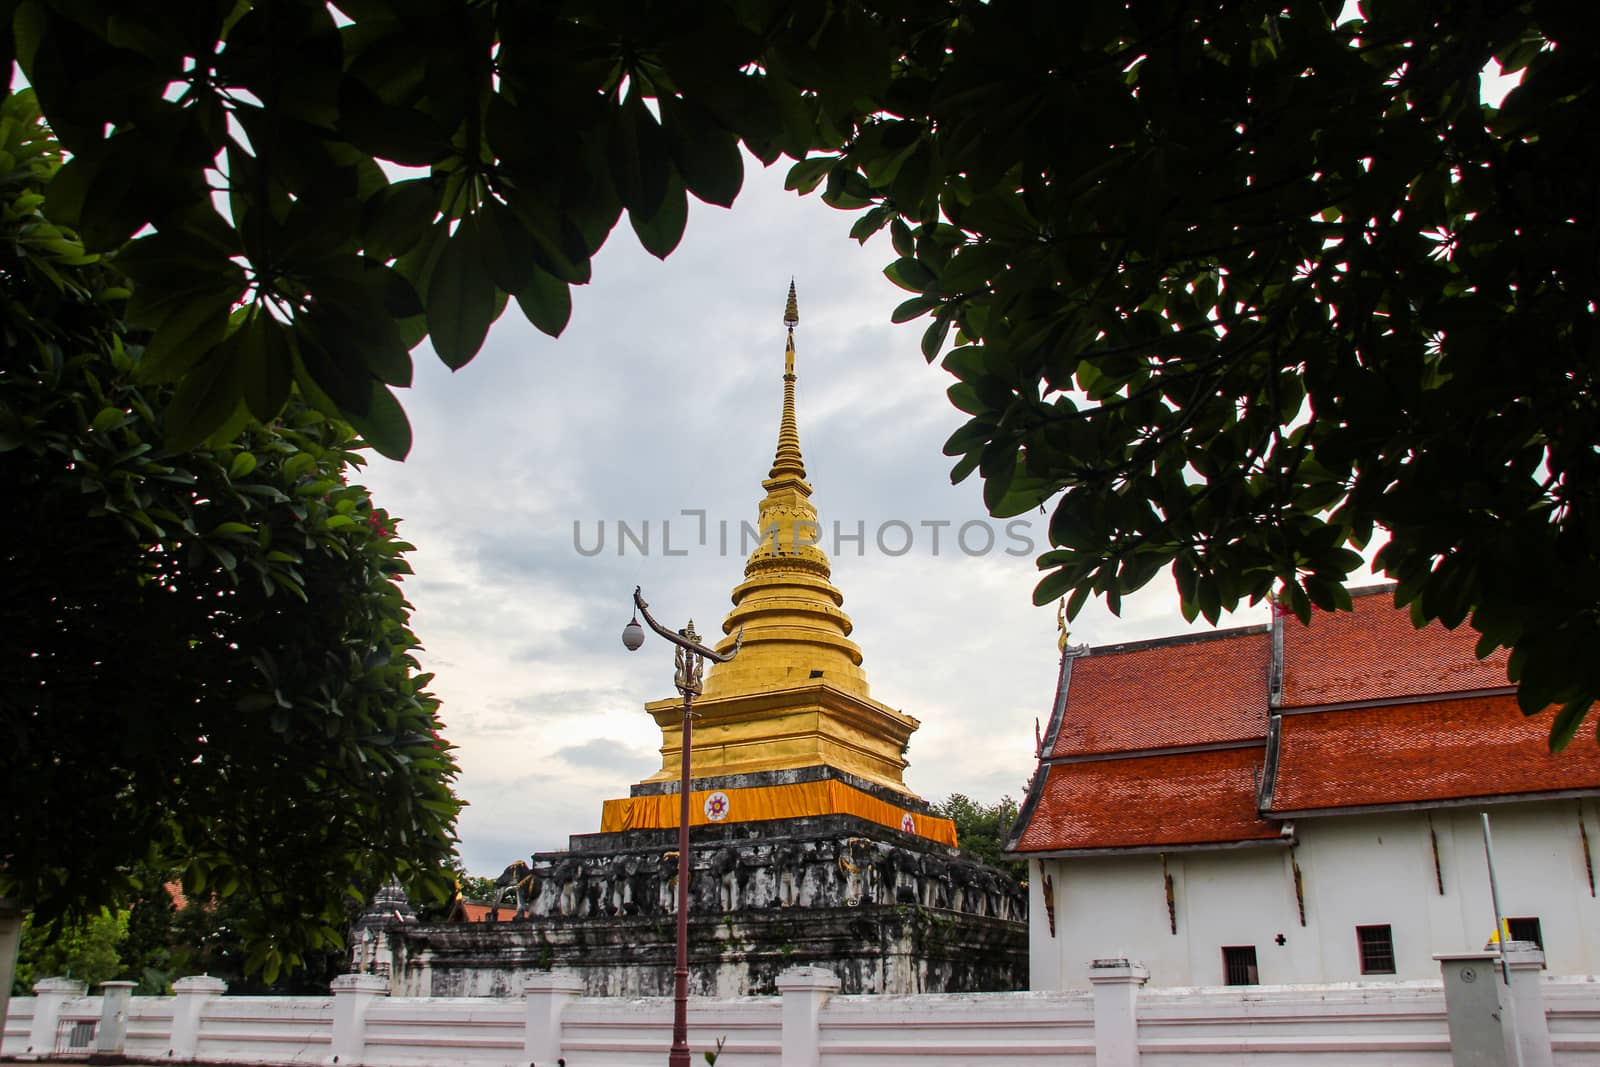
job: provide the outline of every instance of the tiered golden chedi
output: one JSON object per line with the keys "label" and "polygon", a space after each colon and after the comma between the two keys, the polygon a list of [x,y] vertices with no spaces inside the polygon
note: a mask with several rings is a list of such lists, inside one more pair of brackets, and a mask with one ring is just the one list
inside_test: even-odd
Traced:
{"label": "tiered golden chedi", "polygon": [[[727,652],[742,633],[742,645],[734,660],[709,666],[702,696],[696,698],[691,764],[696,789],[691,799],[692,824],[846,813],[954,845],[952,824],[926,814],[926,804],[904,784],[905,752],[918,720],[871,699],[859,647],[849,638],[854,625],[843,609],[843,595],[834,585],[802,456],[796,418],[794,329],[799,319],[792,283],[784,320],[787,328],[783,400],[776,451],[758,510],[761,540],[745,565],[744,580],[734,588],[718,651]],[[677,826],[677,797],[652,784],[676,782],[681,756],[682,700],[676,697],[646,704],[662,731],[662,768],[634,788],[631,798],[606,802],[603,831]]]}

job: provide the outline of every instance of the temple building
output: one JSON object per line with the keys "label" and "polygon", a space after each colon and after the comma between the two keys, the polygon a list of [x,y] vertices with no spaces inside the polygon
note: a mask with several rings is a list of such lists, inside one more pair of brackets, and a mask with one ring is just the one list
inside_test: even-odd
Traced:
{"label": "temple building", "polygon": [[1419,631],[1382,586],[1352,591],[1354,611],[1316,612],[1309,627],[1276,611],[1270,624],[1098,648],[1063,647],[1058,689],[1034,777],[1007,850],[1030,861],[1030,988],[1086,987],[1084,958],[1118,956],[1143,960],[1155,985],[1284,984],[1438,978],[1433,954],[1480,950],[1496,934],[1482,824],[1489,814],[1502,912],[1512,939],[1539,943],[1551,973],[1593,975],[1600,969],[1600,911],[1595,868],[1600,837],[1600,748],[1581,736],[1562,754],[1548,751],[1549,713],[1525,718],[1506,679],[1504,653],[1477,660],[1474,634],[1433,623]]}
{"label": "temple building", "polygon": [[[953,825],[908,788],[903,776],[917,720],[872,698],[841,591],[833,585],[801,449],[796,410],[796,298],[792,284],[784,317],[786,337],[776,449],[757,510],[760,539],[733,591],[717,652],[739,651],[730,661],[709,665],[693,708],[690,877],[690,983],[695,995],[770,994],[778,972],[802,964],[826,967],[841,978],[844,993],[1013,990],[1026,985],[1026,893],[1004,874],[961,856]],[[514,995],[529,972],[557,967],[579,973],[590,995],[667,995],[671,993],[683,704],[678,696],[645,704],[662,732],[662,768],[603,806],[600,832],[572,836],[567,850],[534,855],[528,920],[512,923],[408,924],[391,928],[395,992],[412,995]]]}

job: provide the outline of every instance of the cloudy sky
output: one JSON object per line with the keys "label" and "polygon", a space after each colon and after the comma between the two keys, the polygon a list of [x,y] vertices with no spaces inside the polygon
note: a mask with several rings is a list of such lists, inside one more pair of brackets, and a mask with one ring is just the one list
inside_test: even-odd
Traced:
{"label": "cloudy sky", "polygon": [[[594,283],[574,290],[573,320],[559,341],[536,332],[512,305],[473,364],[454,374],[420,347],[416,386],[403,396],[417,443],[405,464],[375,460],[363,479],[417,547],[406,588],[451,739],[460,748],[461,852],[468,871],[488,874],[533,851],[565,847],[567,835],[598,830],[601,803],[660,767],[660,734],[641,705],[673,694],[671,648],[655,638],[630,655],[618,639],[637,584],[663,622],[693,618],[702,634],[718,635],[747,553],[738,548],[740,522],[753,522],[775,443],[782,388],[784,298],[792,276],[799,292],[798,405],[802,447],[834,570],[875,697],[922,720],[909,752],[908,784],[931,801],[959,791],[985,802],[1020,793],[1032,766],[1034,720],[1047,714],[1057,666],[1054,610],[1030,605],[1046,520],[1038,515],[1014,537],[982,510],[977,479],[952,487],[941,444],[964,420],[943,395],[952,378],[919,355],[920,325],[891,326],[888,314],[904,295],[880,274],[894,254],[882,236],[862,248],[846,236],[854,216],[783,191],[784,162],[765,172],[748,158],[745,189],[732,211],[692,202],[687,235],[665,263],[646,254],[623,221],[595,261]],[[1184,631],[1169,580],[1160,580],[1115,617],[1092,605],[1073,626],[1073,640],[1101,644]],[[637,535],[648,521],[647,553],[616,537],[619,520]],[[964,552],[953,535],[970,520],[988,521],[995,537],[991,552],[983,526],[968,527]],[[849,535],[861,524],[865,543],[830,543],[835,522]],[[698,541],[697,509],[706,511],[707,544]],[[728,524],[728,552],[719,550],[720,524]],[[1224,622],[1259,622],[1259,610]],[[663,522],[674,554],[663,555]]]}

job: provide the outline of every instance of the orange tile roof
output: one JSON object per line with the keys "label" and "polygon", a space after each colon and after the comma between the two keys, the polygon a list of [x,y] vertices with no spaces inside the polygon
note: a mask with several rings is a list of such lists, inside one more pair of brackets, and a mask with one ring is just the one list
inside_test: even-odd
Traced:
{"label": "orange tile roof", "polygon": [[1016,848],[1017,852],[1172,846],[1278,839],[1280,825],[1257,817],[1256,802],[1262,747],[1253,747],[1048,765],[1037,800]]}
{"label": "orange tile roof", "polygon": [[1051,757],[1106,753],[1264,738],[1267,730],[1270,636],[1262,627],[1092,651],[1073,662],[1067,703]]}
{"label": "orange tile roof", "polygon": [[1394,608],[1390,585],[1361,591],[1353,598],[1354,612],[1316,612],[1309,628],[1290,615],[1284,618],[1284,664],[1283,707],[1299,707],[1410,696],[1442,694],[1507,686],[1506,653],[1503,649],[1482,662],[1473,655],[1478,635],[1466,624],[1451,632],[1436,621],[1419,631],[1412,625],[1408,610]]}
{"label": "orange tile roof", "polygon": [[1553,755],[1548,751],[1549,713],[1526,719],[1519,711],[1513,694],[1288,715],[1282,718],[1277,774],[1269,809],[1275,813],[1437,801],[1600,787],[1600,747],[1579,738],[1565,752]]}
{"label": "orange tile roof", "polygon": [[[1600,788],[1600,749],[1581,740],[1556,757],[1547,751],[1550,716],[1522,717],[1511,694],[1489,692],[1506,687],[1503,652],[1482,663],[1473,656],[1476,635],[1467,627],[1451,632],[1436,623],[1418,631],[1405,610],[1393,608],[1390,586],[1354,591],[1354,612],[1317,612],[1308,628],[1289,616],[1277,621],[1283,628],[1283,707],[1274,767],[1260,746],[1216,750],[1208,746],[1261,738],[1266,731],[1272,650],[1270,632],[1245,630],[1103,648],[1072,660],[1065,700],[1054,709],[1050,748],[1024,806],[1015,852],[1170,847],[1271,839],[1279,834],[1279,820],[1303,813]],[[1259,782],[1272,778],[1272,797],[1258,818]],[[1155,749],[1173,751],[1120,758],[1104,757]]]}
{"label": "orange tile roof", "polygon": [[472,902],[463,900],[461,904],[462,921],[480,923],[492,921],[505,922],[513,921],[517,907],[513,904],[499,906],[497,919],[490,920],[491,913],[496,912],[496,906],[485,903]]}

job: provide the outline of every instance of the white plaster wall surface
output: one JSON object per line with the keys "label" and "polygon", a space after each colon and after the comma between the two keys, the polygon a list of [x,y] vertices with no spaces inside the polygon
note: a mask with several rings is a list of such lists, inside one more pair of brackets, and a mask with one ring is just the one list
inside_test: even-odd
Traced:
{"label": "white plaster wall surface", "polygon": [[[1306,871],[1308,912],[1316,914],[1324,965],[1321,981],[1359,977],[1354,926],[1386,922],[1393,928],[1398,978],[1427,978],[1437,974],[1432,954],[1481,949],[1492,935],[1494,923],[1482,834],[1481,810],[1489,810],[1502,908],[1505,916],[1539,918],[1550,974],[1593,974],[1600,969],[1600,900],[1591,894],[1577,825],[1578,801],[1494,805],[1486,809],[1456,808],[1402,814],[1301,819],[1298,823],[1302,869]],[[1439,846],[1444,892],[1440,895],[1428,836],[1429,816]],[[1593,818],[1594,802],[1584,801],[1585,815]]]}
{"label": "white plaster wall surface", "polygon": [[[1029,986],[1033,989],[1058,989],[1066,986],[1062,973],[1063,958],[1058,943],[1064,918],[1059,903],[1060,892],[1058,882],[1062,875],[1059,865],[1048,861],[1032,860],[1029,865],[1028,882],[1029,904]],[[1045,875],[1048,871],[1052,880],[1050,890],[1055,902],[1055,930],[1051,929],[1045,901]]]}
{"label": "white plaster wall surface", "polygon": [[[1437,978],[1439,971],[1431,953],[1466,950],[1459,925],[1441,927],[1433,918],[1432,902],[1438,897],[1425,815],[1418,813],[1303,818],[1297,822],[1297,860],[1302,870],[1308,925],[1306,932],[1316,955],[1302,981],[1350,981],[1362,979],[1356,927],[1388,924],[1391,928],[1396,962],[1395,980]],[[1479,949],[1493,927],[1491,919],[1474,947]]]}
{"label": "white plaster wall surface", "polygon": [[366,1063],[373,1064],[424,1067],[441,1064],[497,1064],[521,1059],[526,1025],[524,1003],[521,999],[431,998],[387,997],[376,1000],[365,1016]]}
{"label": "white plaster wall surface", "polygon": [[[1160,984],[1222,985],[1225,980],[1222,946],[1254,946],[1262,984],[1299,981],[1303,967],[1293,957],[1302,940],[1294,936],[1299,930],[1288,849],[1281,847],[1261,847],[1232,850],[1187,852],[1168,857],[1178,908],[1179,937],[1172,939],[1186,946],[1188,958],[1183,977],[1163,978]],[[1284,946],[1275,944],[1278,934],[1286,936]]]}
{"label": "white plaster wall surface", "polygon": [[125,1042],[126,1053],[130,1056],[154,1058],[163,1057],[170,1047],[174,1012],[174,999],[170,997],[141,997],[130,1001]]}
{"label": "white plaster wall surface", "polygon": [[888,1067],[925,1067],[930,1058],[939,1063],[997,1067],[1029,1061],[1055,1063],[1094,1063],[1092,1000],[1087,993],[995,993],[898,996],[837,996],[828,1001],[818,1021],[822,1067],[847,1067],[865,1060]]}
{"label": "white plaster wall surface", "polygon": [[1581,1064],[1589,1067],[1600,1062],[1600,980],[1593,976],[1564,976],[1544,979],[1543,990],[1555,1067],[1577,1067]]}
{"label": "white plaster wall surface", "polygon": [[[663,1050],[671,1045],[673,1002],[663,998],[579,998],[568,1007],[562,1016],[562,1042],[565,1055],[573,1064],[603,1064],[616,1067],[659,1067]],[[764,1067],[779,1067],[782,1045],[782,1008],[778,998],[739,997],[716,1000],[690,999],[687,1019],[692,1061],[701,1062],[702,1052],[714,1050],[718,1038],[724,1039],[722,1062]]]}
{"label": "white plaster wall surface", "polygon": [[1300,1067],[1305,1064],[1381,1063],[1389,1067],[1449,1067],[1451,1060],[1441,983],[1328,984],[1313,990],[1300,986],[1274,986],[1203,988],[1168,988],[1144,991],[1139,1001],[1139,1039],[1142,1067],[1165,1067],[1176,1064],[1219,1064],[1244,1060],[1263,1067]]}
{"label": "white plaster wall surface", "polygon": [[1048,937],[1044,909],[1030,910],[1030,986],[1034,989],[1088,989],[1086,961],[1097,958],[1127,957],[1143,961],[1158,984],[1188,984],[1203,980],[1190,974],[1190,952],[1181,939],[1188,927],[1182,912],[1179,916],[1179,938],[1171,935],[1159,856],[1145,854],[1041,861],[1052,878],[1056,894],[1056,937]]}
{"label": "white plaster wall surface", "polygon": [[201,1015],[197,1058],[256,1063],[293,1063],[316,1062],[327,1056],[332,1037],[333,998],[307,997],[222,997],[208,1003]]}
{"label": "white plaster wall surface", "polygon": [[26,1049],[34,1015],[35,997],[14,997],[10,999],[7,1014],[0,1029],[0,1056],[19,1056]]}

